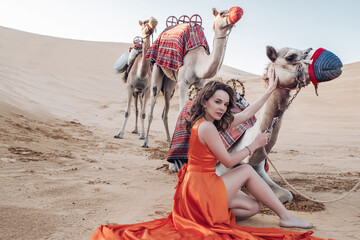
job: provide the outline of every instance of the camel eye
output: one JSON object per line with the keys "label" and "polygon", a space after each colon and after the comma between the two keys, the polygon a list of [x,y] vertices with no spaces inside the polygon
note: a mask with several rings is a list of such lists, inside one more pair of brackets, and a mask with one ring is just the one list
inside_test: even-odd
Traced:
{"label": "camel eye", "polygon": [[286,61],[291,62],[295,61],[297,58],[297,54],[292,54],[290,55],[285,57]]}
{"label": "camel eye", "polygon": [[221,17],[224,17],[225,16],[225,12],[223,11],[222,11],[219,13]]}

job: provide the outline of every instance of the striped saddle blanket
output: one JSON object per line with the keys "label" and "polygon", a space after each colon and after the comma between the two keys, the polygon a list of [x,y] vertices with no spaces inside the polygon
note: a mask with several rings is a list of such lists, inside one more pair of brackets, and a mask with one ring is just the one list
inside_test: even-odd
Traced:
{"label": "striped saddle blanket", "polygon": [[209,55],[210,53],[208,44],[204,35],[203,29],[199,25],[191,26],[187,23],[174,26],[167,27],[159,36],[156,40],[148,50],[145,56],[146,59],[150,59],[158,65],[164,68],[176,71],[183,65],[183,58],[187,52],[200,46],[203,46],[206,50]]}
{"label": "striped saddle blanket", "polygon": [[[180,168],[185,163],[187,163],[188,157],[188,150],[190,137],[190,133],[186,129],[186,120],[189,116],[189,110],[190,112],[192,102],[190,100],[184,107],[180,113],[176,124],[174,133],[172,139],[170,149],[168,155],[167,161],[173,163]],[[235,127],[228,129],[223,132],[219,132],[221,139],[227,150],[242,136],[244,132],[255,124],[256,120],[255,115],[243,123]],[[234,114],[243,111],[246,107],[237,100],[236,102],[236,106],[233,110]]]}

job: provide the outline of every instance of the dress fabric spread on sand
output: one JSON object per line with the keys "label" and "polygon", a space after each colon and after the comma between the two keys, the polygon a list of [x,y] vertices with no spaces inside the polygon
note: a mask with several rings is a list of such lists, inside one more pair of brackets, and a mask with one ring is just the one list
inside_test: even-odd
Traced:
{"label": "dress fabric spread on sand", "polygon": [[199,141],[197,134],[198,126],[205,120],[201,119],[195,123],[192,129],[189,147],[189,156],[188,165],[185,163],[178,173],[178,181],[174,198],[174,202],[172,211],[167,218],[159,219],[143,223],[120,225],[102,225],[96,230],[91,239],[94,240],[124,239],[128,240],[145,239],[207,239],[211,240],[236,239],[261,239],[294,240],[311,239],[315,240],[320,238],[309,236],[314,232],[310,231],[304,233],[273,228],[255,228],[236,225],[235,217],[232,210],[228,210],[225,185],[222,180],[215,172],[216,164],[217,160],[208,147]]}

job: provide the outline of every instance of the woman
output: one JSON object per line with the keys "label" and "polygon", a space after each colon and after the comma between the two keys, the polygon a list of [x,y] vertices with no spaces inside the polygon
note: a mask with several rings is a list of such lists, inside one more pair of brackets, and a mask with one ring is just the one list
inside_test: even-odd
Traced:
{"label": "woman", "polygon": [[[312,232],[303,233],[272,228],[254,228],[235,225],[235,217],[246,218],[256,214],[260,208],[259,201],[271,208],[280,218],[280,227],[287,227],[311,228],[312,224],[301,220],[289,213],[276,197],[271,190],[250,166],[244,165],[231,170],[220,177],[215,174],[215,165],[218,161],[230,168],[240,162],[258,148],[266,145],[269,138],[269,133],[262,133],[249,145],[230,156],[221,142],[218,130],[222,130],[246,120],[255,114],[265,102],[276,87],[277,83],[274,70],[270,70],[269,85],[266,93],[244,111],[233,116],[230,110],[234,103],[234,92],[230,87],[222,83],[213,81],[206,84],[199,94],[191,108],[191,117],[186,125],[191,131],[188,158],[188,165],[184,164],[177,175],[179,179],[174,197],[174,203],[172,211],[167,218],[160,219],[148,222],[128,225],[114,225],[102,226],[93,234],[92,239],[286,239],[319,239],[310,236]],[[246,196],[238,193],[239,189],[245,185],[253,197]]]}

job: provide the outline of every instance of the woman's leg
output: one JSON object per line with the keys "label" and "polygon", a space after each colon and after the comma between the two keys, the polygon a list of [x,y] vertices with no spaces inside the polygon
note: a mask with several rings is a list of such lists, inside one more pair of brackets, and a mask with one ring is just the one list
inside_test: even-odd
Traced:
{"label": "woman's leg", "polygon": [[228,205],[228,207],[232,209],[237,219],[246,219],[257,214],[260,210],[261,207],[260,204],[255,198],[251,196],[247,196],[247,195],[241,192],[237,192],[233,198],[231,200]]}
{"label": "woman's leg", "polygon": [[245,164],[238,167],[229,171],[221,176],[224,182],[226,188],[228,204],[231,205],[231,202],[241,187],[245,185],[251,194],[259,201],[274,211],[280,218],[280,226],[287,227],[292,227],[311,228],[312,224],[301,220],[292,215],[283,205],[277,198],[270,188],[253,169],[250,165]]}

